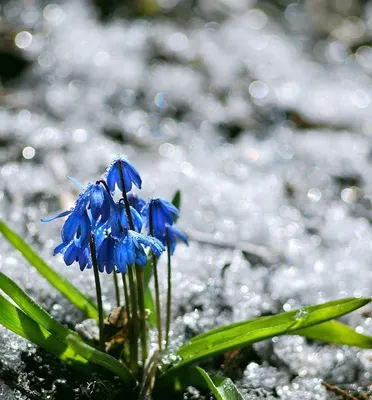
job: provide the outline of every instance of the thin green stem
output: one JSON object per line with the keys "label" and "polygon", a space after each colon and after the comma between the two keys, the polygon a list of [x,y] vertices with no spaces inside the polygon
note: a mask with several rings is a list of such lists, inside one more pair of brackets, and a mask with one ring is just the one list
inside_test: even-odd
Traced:
{"label": "thin green stem", "polygon": [[[156,307],[157,321],[158,337],[158,341],[159,351],[163,350],[162,349],[162,330],[161,319],[160,298],[160,294],[158,277],[157,264],[157,260],[155,255],[153,251],[151,251],[152,255],[152,259],[155,290],[155,297]],[[149,208],[149,226],[150,236],[154,236],[153,232],[152,209],[152,201],[150,201]]]}
{"label": "thin green stem", "polygon": [[122,279],[124,291],[124,295],[126,308],[128,316],[128,323],[130,319],[130,303],[128,291],[128,287],[126,279],[126,275],[122,273]]}
{"label": "thin green stem", "polygon": [[135,375],[138,367],[138,335],[139,337],[138,328],[138,323],[137,300],[137,296],[133,273],[133,266],[128,267],[128,272],[130,291],[132,316],[131,320],[132,330],[132,335],[133,339],[131,351],[132,367],[132,371]]}
{"label": "thin green stem", "polygon": [[130,344],[129,348],[130,352],[130,362],[131,368],[133,371],[134,363],[133,350],[131,349],[137,348],[137,346],[134,340],[134,334],[132,320],[131,310],[129,297],[128,290],[128,286],[126,276],[126,274],[122,273],[122,279],[124,291],[125,305],[126,306],[127,318],[128,323],[127,323],[129,335],[128,338]]}
{"label": "thin green stem", "polygon": [[147,358],[147,340],[146,319],[145,315],[144,294],[144,282],[143,269],[138,265],[135,266],[136,272],[137,287],[138,293],[138,298],[140,317],[140,330],[141,340],[142,360],[144,365]]}
{"label": "thin green stem", "polygon": [[99,317],[99,347],[100,351],[105,352],[104,329],[104,319],[102,299],[102,295],[98,267],[96,255],[96,249],[95,244],[94,237],[92,234],[90,241],[90,245],[91,255],[94,273],[96,290],[97,301]]}
{"label": "thin green stem", "polygon": [[169,342],[170,323],[171,319],[171,259],[170,242],[169,233],[167,227],[166,232],[167,251],[168,271],[168,281],[167,296],[167,300],[166,321],[166,341],[165,348],[167,349]]}
{"label": "thin green stem", "polygon": [[115,292],[116,298],[116,303],[117,307],[120,307],[120,296],[119,285],[117,275],[115,271],[114,271],[113,275],[114,279]]}
{"label": "thin green stem", "polygon": [[161,320],[160,299],[160,294],[158,277],[157,266],[157,261],[156,257],[153,252],[152,255],[152,259],[154,275],[155,296],[156,308],[157,321],[158,337],[158,343],[159,349],[161,352],[162,348],[162,333]]}

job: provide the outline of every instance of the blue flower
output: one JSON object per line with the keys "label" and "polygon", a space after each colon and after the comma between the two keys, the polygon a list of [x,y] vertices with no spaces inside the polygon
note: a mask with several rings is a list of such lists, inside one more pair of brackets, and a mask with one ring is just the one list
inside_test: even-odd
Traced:
{"label": "blue flower", "polygon": [[110,234],[107,234],[97,249],[97,262],[99,271],[102,272],[106,271],[109,275],[113,271],[115,263],[114,260],[114,248],[116,243],[116,239]]}
{"label": "blue flower", "polygon": [[[123,200],[120,200],[116,205],[116,217],[119,222],[120,226],[120,228],[125,228],[129,229],[130,228],[125,206]],[[134,227],[137,232],[140,232],[142,228],[143,222],[141,215],[138,212],[134,207],[130,206],[130,210]]]}
{"label": "blue flower", "polygon": [[82,247],[77,247],[74,241],[69,242],[71,243],[65,244],[67,243],[62,243],[55,248],[53,254],[54,255],[59,253],[63,254],[66,265],[71,265],[76,260],[79,264],[81,272],[86,268],[92,268],[92,262],[91,255],[89,247],[81,248]]}
{"label": "blue flower", "polygon": [[173,224],[173,214],[177,217],[179,217],[179,211],[173,204],[166,200],[158,198],[151,198],[145,207],[144,214],[147,219],[147,226],[150,234],[157,238],[161,240],[165,237],[166,231],[166,226]]}
{"label": "blue flower", "polygon": [[109,190],[113,193],[115,190],[115,186],[116,184],[122,193],[124,189],[122,184],[121,173],[124,181],[125,191],[127,194],[132,188],[133,183],[137,188],[141,189],[142,181],[140,176],[136,169],[124,158],[119,158],[111,164],[108,170],[107,177],[107,183]]}
{"label": "blue flower", "polygon": [[127,196],[130,206],[132,207],[141,215],[143,214],[145,206],[146,206],[146,201],[134,193],[129,193]]}
{"label": "blue flower", "polygon": [[117,272],[126,273],[128,267],[132,266],[134,264],[145,266],[147,261],[147,257],[143,246],[149,246],[158,258],[164,250],[163,244],[155,238],[146,236],[130,230],[125,229],[122,233],[114,249],[114,257],[117,268]]}
{"label": "blue flower", "polygon": [[[88,245],[90,239],[92,228],[97,222],[104,223],[108,220],[113,210],[114,203],[111,197],[102,185],[98,183],[94,184],[90,184],[79,196],[76,202],[74,209],[60,213],[56,216],[50,218],[42,219],[43,222],[47,222],[51,220],[69,215],[63,226],[61,233],[63,243],[68,244],[73,240],[76,246],[83,249]],[[69,178],[79,185],[81,187],[73,178]]]}
{"label": "blue flower", "polygon": [[[186,234],[181,231],[175,226],[177,225],[170,225],[172,226],[167,226],[167,232],[169,240],[170,252],[171,255],[173,255],[176,247],[177,242],[177,238],[178,239],[182,240],[188,247],[188,239],[186,235]],[[164,241],[166,242],[166,237],[162,244],[165,244]]]}

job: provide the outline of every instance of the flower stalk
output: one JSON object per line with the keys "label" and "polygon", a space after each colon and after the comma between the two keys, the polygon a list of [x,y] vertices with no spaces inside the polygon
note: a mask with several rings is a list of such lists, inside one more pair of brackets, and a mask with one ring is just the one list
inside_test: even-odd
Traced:
{"label": "flower stalk", "polygon": [[166,328],[165,349],[167,349],[169,344],[170,320],[171,322],[171,296],[172,292],[171,287],[172,289],[171,272],[171,249],[169,233],[169,229],[167,227],[166,232],[167,254],[167,272],[168,276],[167,277],[168,281],[167,294],[167,298],[166,319]]}
{"label": "flower stalk", "polygon": [[[154,279],[155,291],[156,312],[157,316],[158,341],[159,350],[162,351],[162,330],[161,321],[160,298],[160,294],[158,277],[157,262],[157,258],[152,250],[152,259]],[[152,216],[152,204],[150,201],[149,210],[149,232],[151,236],[155,236],[154,235]]]}
{"label": "flower stalk", "polygon": [[120,292],[118,280],[117,275],[114,271],[113,278],[114,276],[114,280],[115,293],[116,301],[116,306],[119,307],[120,307],[121,303],[120,296]]}
{"label": "flower stalk", "polygon": [[99,347],[100,351],[105,352],[104,329],[104,319],[103,310],[102,295],[98,267],[96,255],[96,250],[94,236],[92,233],[90,240],[90,247],[93,267],[95,280],[96,292],[97,301],[99,317]]}

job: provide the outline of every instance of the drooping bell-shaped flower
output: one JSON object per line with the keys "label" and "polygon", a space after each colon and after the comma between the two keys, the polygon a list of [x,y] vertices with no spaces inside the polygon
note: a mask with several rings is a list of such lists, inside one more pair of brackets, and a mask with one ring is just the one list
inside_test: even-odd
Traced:
{"label": "drooping bell-shaped flower", "polygon": [[89,247],[82,248],[77,246],[73,240],[67,244],[63,243],[63,242],[54,249],[53,255],[57,255],[59,253],[63,254],[64,261],[66,265],[71,265],[76,260],[79,264],[81,272],[86,268],[92,268],[92,262],[91,255]]}
{"label": "drooping bell-shaped flower", "polygon": [[149,234],[161,240],[165,237],[166,231],[166,226],[169,226],[173,224],[173,215],[179,218],[179,212],[177,208],[170,202],[166,200],[159,198],[151,198],[145,207],[144,211],[143,211],[146,218],[147,226]]}
{"label": "drooping bell-shaped flower", "polygon": [[[180,230],[178,228],[176,225],[166,226],[167,232],[167,234],[169,242],[170,254],[173,255],[176,247],[177,241],[178,239],[182,241],[188,246],[189,244],[187,235]],[[162,239],[162,244],[166,245],[166,243],[167,239],[165,237],[164,242]]]}
{"label": "drooping bell-shaped flower", "polygon": [[[138,172],[133,165],[128,162],[125,158],[120,157],[113,162],[109,168],[107,174],[107,183],[109,190],[113,193],[115,190],[116,185],[122,193],[125,191],[127,194],[132,188],[132,183],[139,189],[141,189],[142,183],[141,177]],[[124,182],[124,189],[122,179]]]}
{"label": "drooping bell-shaped flower", "polygon": [[[128,219],[126,210],[125,205],[123,200],[121,200],[117,203],[116,204],[116,208],[117,218],[120,224],[121,228],[125,228],[130,229],[130,225]],[[141,215],[139,213],[134,207],[130,206],[130,209],[131,215],[135,230],[138,232],[140,232],[142,228],[143,222]]]}
{"label": "drooping bell-shaped flower", "polygon": [[134,264],[145,266],[147,261],[147,257],[143,247],[150,247],[156,256],[159,257],[164,250],[163,244],[155,238],[146,236],[130,230],[124,229],[114,249],[114,257],[117,268],[117,272],[126,273],[128,267],[132,266]]}
{"label": "drooping bell-shaped flower", "polygon": [[[92,228],[97,222],[101,223],[105,223],[108,219],[112,211],[113,200],[102,185],[98,183],[94,184],[90,184],[79,196],[73,209],[68,211],[63,212],[54,217],[50,218],[42,219],[43,222],[47,222],[64,216],[69,215],[63,226],[61,233],[63,243],[68,244],[73,240],[76,246],[80,248],[85,248],[88,244],[90,239]],[[75,183],[78,182],[71,178]]]}
{"label": "drooping bell-shaped flower", "polygon": [[115,263],[114,260],[114,249],[117,240],[109,233],[103,240],[97,250],[97,262],[99,271],[102,272],[106,271],[109,275],[113,271]]}
{"label": "drooping bell-shaped flower", "polygon": [[128,193],[127,197],[130,205],[132,207],[141,215],[143,214],[144,209],[146,205],[146,201],[134,193]]}

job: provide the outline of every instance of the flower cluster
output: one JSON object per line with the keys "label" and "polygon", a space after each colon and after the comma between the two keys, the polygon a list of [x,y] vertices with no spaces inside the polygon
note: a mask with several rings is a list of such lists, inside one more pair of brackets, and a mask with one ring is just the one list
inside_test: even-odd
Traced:
{"label": "flower cluster", "polygon": [[[147,261],[145,247],[149,247],[158,258],[169,244],[169,253],[174,254],[177,238],[187,243],[187,237],[174,224],[174,216],[179,217],[178,209],[170,202],[157,198],[152,198],[147,202],[131,192],[134,185],[141,190],[142,181],[138,171],[124,158],[117,158],[108,169],[105,179],[101,179],[85,188],[73,178],[69,178],[83,190],[79,196],[73,209],[61,213],[51,218],[41,219],[45,222],[58,218],[68,216],[63,226],[61,233],[62,243],[54,249],[54,255],[59,253],[63,254],[65,265],[70,265],[76,260],[79,264],[81,270],[92,267],[93,258],[97,263],[99,271],[110,273],[114,270],[119,273],[126,273],[128,268],[134,264],[145,266]],[[113,200],[116,188],[120,189],[121,197],[119,201]],[[144,226],[147,230],[147,234],[140,233]]]}

